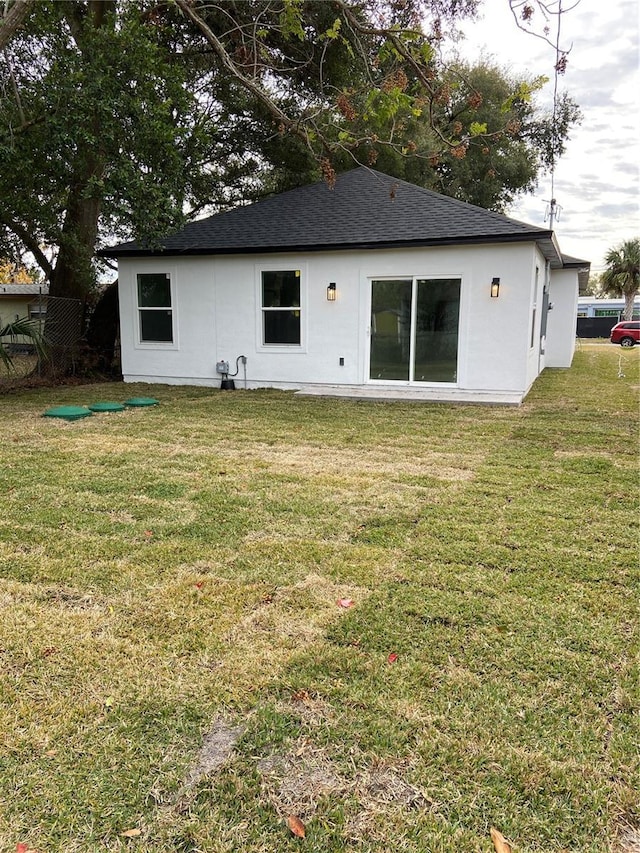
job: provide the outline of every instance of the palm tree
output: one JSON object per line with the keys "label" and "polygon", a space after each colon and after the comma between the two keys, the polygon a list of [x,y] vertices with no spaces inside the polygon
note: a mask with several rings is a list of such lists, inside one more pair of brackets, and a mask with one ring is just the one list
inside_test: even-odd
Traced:
{"label": "palm tree", "polygon": [[606,268],[601,277],[602,288],[610,295],[625,296],[625,305],[623,317],[626,321],[633,318],[634,299],[640,288],[640,239],[634,238],[623,242],[617,247],[610,249],[605,256]]}
{"label": "palm tree", "polygon": [[9,370],[15,369],[10,348],[12,344],[22,343],[27,339],[34,348],[39,360],[46,358],[46,341],[42,333],[40,320],[31,320],[25,317],[16,319],[0,328],[0,362]]}

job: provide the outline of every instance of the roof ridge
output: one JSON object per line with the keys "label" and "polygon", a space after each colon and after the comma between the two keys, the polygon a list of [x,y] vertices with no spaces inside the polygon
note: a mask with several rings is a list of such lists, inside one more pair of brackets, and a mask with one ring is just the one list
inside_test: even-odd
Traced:
{"label": "roof ridge", "polygon": [[507,220],[527,227],[543,233],[550,233],[550,229],[545,229],[489,209],[427,188],[410,182],[403,179],[394,177],[365,166],[360,166],[348,171],[356,171],[360,169],[367,169],[377,175],[391,179],[407,186],[414,190],[417,190],[432,197],[443,198],[457,205],[462,206],[466,209],[472,209],[496,218],[502,221]]}

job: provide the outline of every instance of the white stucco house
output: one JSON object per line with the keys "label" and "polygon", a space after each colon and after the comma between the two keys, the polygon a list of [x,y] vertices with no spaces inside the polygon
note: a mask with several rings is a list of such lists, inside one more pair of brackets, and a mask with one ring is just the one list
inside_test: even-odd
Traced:
{"label": "white stucco house", "polygon": [[561,254],[554,233],[424,189],[364,167],[340,175],[333,190],[322,181],[192,223],[151,249],[136,243],[124,243],[100,253],[118,259],[122,370],[125,381],[221,386],[220,362],[228,362],[238,388],[274,387],[305,392],[461,402],[520,403],[544,367],[570,367],[574,351],[578,278],[590,264]]}

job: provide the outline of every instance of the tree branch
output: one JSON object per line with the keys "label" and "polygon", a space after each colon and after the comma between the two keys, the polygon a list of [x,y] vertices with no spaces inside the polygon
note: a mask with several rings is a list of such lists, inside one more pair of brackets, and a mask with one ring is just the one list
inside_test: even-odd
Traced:
{"label": "tree branch", "polygon": [[565,9],[552,10],[550,4],[545,3],[540,0],[509,0],[509,6],[516,24],[519,29],[527,34],[539,39],[555,50],[559,56],[567,57],[571,52],[573,45],[566,49],[562,49],[555,43],[544,33],[538,33],[528,26],[524,25],[531,21],[533,13],[533,7],[530,2],[534,2],[547,20],[551,16],[558,16],[570,11],[577,7],[582,0],[577,0],[569,7]]}
{"label": "tree branch", "polygon": [[335,5],[339,8],[352,29],[364,35],[384,37],[390,41],[394,48],[415,74],[417,78],[429,94],[428,104],[429,112],[429,124],[431,129],[436,136],[447,148],[452,149],[458,147],[460,143],[449,140],[439,129],[434,117],[435,94],[432,82],[424,65],[415,58],[400,35],[424,36],[421,32],[414,30],[404,30],[400,31],[363,25],[357,20],[348,4],[341,0],[334,0]]}
{"label": "tree branch", "polygon": [[[312,153],[316,153],[312,145],[305,127],[288,116],[259,84],[245,74],[233,60],[222,43],[198,13],[189,0],[175,0],[176,5],[180,8],[184,15],[195,24],[212,48],[222,65],[232,76],[236,80],[260,102],[277,121],[281,127],[290,131],[298,137]],[[316,129],[317,136],[325,150],[330,151],[330,146]]]}
{"label": "tree branch", "polygon": [[49,277],[53,271],[53,267],[39,245],[38,242],[26,228],[20,223],[0,211],[0,222],[6,226],[23,244],[28,251],[33,255],[36,261],[47,277]]}
{"label": "tree branch", "polygon": [[0,23],[0,50],[4,49],[16,32],[26,19],[34,5],[35,0],[16,0],[10,7]]}
{"label": "tree branch", "polygon": [[9,72],[9,76],[15,99],[22,127],[26,124],[26,117],[24,112],[20,95],[20,91],[17,82],[12,62],[9,55],[9,52],[5,50],[5,59]]}

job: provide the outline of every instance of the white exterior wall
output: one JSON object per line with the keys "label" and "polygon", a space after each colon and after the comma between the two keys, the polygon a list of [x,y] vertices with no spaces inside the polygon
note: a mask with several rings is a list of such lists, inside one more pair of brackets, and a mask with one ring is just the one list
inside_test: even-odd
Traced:
{"label": "white exterior wall", "polygon": [[574,269],[552,271],[550,297],[553,307],[548,316],[546,366],[566,368],[571,366],[575,350],[576,340],[576,323],[579,285],[578,278],[578,271]]}
{"label": "white exterior wall", "polygon": [[[312,384],[361,385],[368,383],[371,281],[379,277],[461,278],[458,368],[456,388],[481,391],[501,391],[524,395],[539,372],[539,346],[529,347],[535,267],[540,266],[537,325],[540,321],[544,261],[533,244],[508,244],[399,250],[353,251],[283,254],[119,259],[122,365],[125,381],[136,381],[217,386],[216,361],[227,360],[233,373],[237,356],[246,355],[247,387],[295,388]],[[262,269],[300,269],[302,346],[263,346],[261,340],[260,282]],[[171,275],[175,341],[171,344],[139,343],[136,274],[156,272]],[[490,298],[490,283],[496,275],[501,281],[499,298]],[[337,282],[337,301],[326,301],[328,282]],[[411,387],[440,387],[446,383],[411,383]],[[236,381],[243,387],[242,364]]]}
{"label": "white exterior wall", "polygon": [[32,302],[37,301],[38,297],[23,297],[15,296],[13,297],[2,297],[0,300],[0,326],[13,322],[17,319],[28,317],[29,313],[29,306]]}

